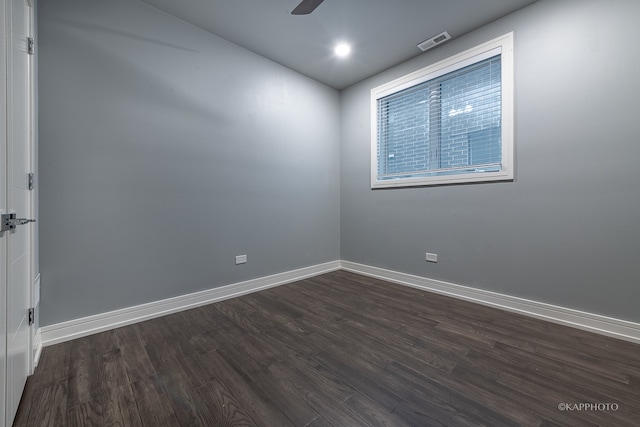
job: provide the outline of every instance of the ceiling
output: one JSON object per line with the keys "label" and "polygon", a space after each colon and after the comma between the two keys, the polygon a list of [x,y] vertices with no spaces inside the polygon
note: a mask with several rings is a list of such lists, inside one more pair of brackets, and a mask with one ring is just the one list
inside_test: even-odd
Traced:
{"label": "ceiling", "polygon": [[[290,13],[301,0],[143,0],[144,2],[183,20],[296,71],[337,89],[342,89],[395,65],[422,53],[415,45],[445,31],[455,38],[530,4],[537,0],[326,0],[310,15],[295,16]],[[338,58],[333,53],[334,44],[341,41],[352,44],[352,54],[347,58]]]}

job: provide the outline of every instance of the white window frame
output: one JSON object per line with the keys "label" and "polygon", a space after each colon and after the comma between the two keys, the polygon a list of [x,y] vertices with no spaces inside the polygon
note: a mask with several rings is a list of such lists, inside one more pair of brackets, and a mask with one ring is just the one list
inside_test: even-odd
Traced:
{"label": "white window frame", "polygon": [[[437,185],[510,180],[514,180],[514,100],[513,55],[513,31],[504,35],[429,66],[372,89],[371,98],[371,189],[382,188]],[[466,173],[436,176],[402,178],[390,180],[378,180],[378,100],[397,92],[481,61],[497,54],[501,55],[501,170],[492,172]]]}

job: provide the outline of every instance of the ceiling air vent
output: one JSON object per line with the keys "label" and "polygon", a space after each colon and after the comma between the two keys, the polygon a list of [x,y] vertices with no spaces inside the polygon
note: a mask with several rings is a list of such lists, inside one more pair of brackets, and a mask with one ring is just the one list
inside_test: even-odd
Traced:
{"label": "ceiling air vent", "polygon": [[428,50],[450,39],[452,37],[445,31],[417,45],[417,47],[423,51]]}

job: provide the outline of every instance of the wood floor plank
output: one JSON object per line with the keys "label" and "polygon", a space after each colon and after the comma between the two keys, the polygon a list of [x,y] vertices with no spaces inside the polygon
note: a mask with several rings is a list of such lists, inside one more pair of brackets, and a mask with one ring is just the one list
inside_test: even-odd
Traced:
{"label": "wood floor plank", "polygon": [[220,322],[224,320],[225,317],[217,310],[210,305],[188,310],[178,313],[183,320],[179,324],[188,325],[193,329],[193,335],[200,335],[216,329],[220,326]]}
{"label": "wood floor plank", "polygon": [[357,425],[362,425],[356,414],[340,405],[342,402],[332,399],[333,390],[329,390],[318,387],[307,377],[303,375],[298,371],[283,366],[279,364],[274,364],[268,368],[273,378],[279,378],[289,386],[291,391],[310,406],[323,415],[331,424],[340,426]]}
{"label": "wood floor plank", "polygon": [[207,403],[207,410],[205,413],[204,425],[209,426],[257,426],[256,422],[249,416],[244,408],[239,403],[233,395],[222,383],[217,380],[213,380],[197,390],[203,401]]}
{"label": "wood floor plank", "polygon": [[[537,425],[541,419],[536,414],[505,398],[503,394],[492,393],[490,389],[494,387],[493,383],[486,381],[479,386],[471,382],[461,374],[457,379],[449,376],[433,378],[434,382],[444,389],[449,389],[451,393],[448,399],[453,399],[460,395],[464,399],[474,403],[470,405],[452,405],[458,412],[472,414],[476,411],[476,407],[484,408],[483,417],[491,417],[492,413],[500,414],[502,410],[509,413],[503,417],[511,420],[510,424],[523,425]],[[407,402],[415,402],[414,407],[430,401],[425,397],[434,395],[428,391],[432,388],[428,385],[432,377],[425,373],[417,372],[398,363],[394,362],[385,369],[393,376],[388,385],[402,395],[407,396],[403,390],[407,385],[411,385],[413,389],[417,383],[425,387],[424,397],[419,396],[416,401],[413,396],[407,398]],[[446,421],[451,416],[447,408],[443,406],[442,421]],[[474,417],[478,422],[480,417]]]}
{"label": "wood floor plank", "polygon": [[163,344],[156,343],[145,346],[147,353],[156,373],[154,377],[158,386],[164,393],[171,407],[173,413],[180,423],[180,425],[197,426],[204,425],[200,417],[199,411],[194,401],[196,392],[193,384],[172,351],[166,351],[170,346],[167,341]]}
{"label": "wood floor plank", "polygon": [[34,426],[51,427],[56,427],[66,425],[67,420],[66,415],[67,407],[66,403],[67,395],[67,385],[64,381],[56,384],[39,389],[34,393],[32,403],[28,411],[29,415],[27,420],[24,425],[28,427]]}
{"label": "wood floor plank", "polygon": [[208,353],[203,354],[197,351],[193,351],[188,347],[179,345],[174,347],[176,358],[187,378],[195,387],[200,387],[214,379],[217,378],[218,373],[215,366],[209,363],[209,355],[216,352],[216,350],[212,350]]}
{"label": "wood floor plank", "polygon": [[255,312],[255,310],[247,304],[239,299],[232,299],[223,301],[215,306],[220,312],[222,314],[229,318],[236,326],[245,332],[251,334],[256,334],[262,331],[259,320],[253,319],[252,316]]}
{"label": "wood floor plank", "polygon": [[140,379],[145,378],[151,375],[155,372],[151,363],[145,350],[138,331],[141,324],[120,328],[115,331],[116,337],[122,357],[127,373],[129,381],[134,382]]}
{"label": "wood floor plank", "polygon": [[[569,388],[559,383],[531,375],[525,377],[526,384],[534,386],[542,386],[548,389],[546,393],[543,397],[536,393],[528,393],[525,387],[523,387],[523,376],[513,372],[501,372],[496,378],[496,382],[513,390],[518,390],[527,396],[527,401],[536,401],[543,405],[551,406],[555,412],[556,402],[604,402],[608,401],[590,390],[581,390],[574,388]],[[616,420],[621,413],[613,410],[609,415],[598,411],[592,411],[585,415],[585,420],[592,422],[597,425],[606,425],[610,423],[617,424]],[[544,416],[550,416],[546,413]]]}
{"label": "wood floor plank", "polygon": [[264,367],[268,367],[272,364],[285,359],[289,356],[289,351],[281,342],[273,338],[274,335],[264,332],[254,335],[247,334],[234,336],[235,340],[243,349],[251,357],[259,364]]}
{"label": "wood floor plank", "polygon": [[89,336],[78,339],[70,351],[69,364],[68,394],[67,399],[67,408],[71,408],[78,405],[87,403],[97,398],[102,390],[101,381],[103,374],[102,354],[95,351],[95,336]]}
{"label": "wood floor plank", "polygon": [[[532,399],[529,391],[525,393],[517,391],[510,387],[506,387],[496,381],[487,378],[477,371],[472,371],[460,366],[456,367],[455,384],[465,384],[465,390],[459,389],[462,394],[466,392],[468,397],[473,399],[478,403],[496,412],[503,411],[505,407],[509,408],[508,415],[516,419],[519,415],[528,414],[536,418],[536,425],[545,419],[564,424],[568,422],[567,416],[557,409],[558,402],[554,400],[548,400]],[[572,426],[595,426],[592,422],[588,421],[584,415],[572,422]],[[529,384],[523,381],[520,387],[529,387]],[[544,399],[546,395],[536,394]]]}
{"label": "wood floor plank", "polygon": [[319,415],[303,398],[302,399],[286,378],[274,376],[273,374],[244,352],[242,348],[234,341],[232,337],[226,336],[225,343],[221,348],[217,350],[224,358],[228,364],[232,366],[264,394],[268,396],[285,416],[296,425],[306,425],[316,419]]}
{"label": "wood floor plank", "polygon": [[449,385],[455,380],[450,375],[437,377],[433,381],[427,371],[424,376],[414,375],[414,371],[394,362],[385,369],[391,373],[386,382],[392,390],[406,398],[394,411],[403,418],[408,415],[412,417],[425,412],[436,419],[444,422],[449,425],[469,425],[480,424],[498,427],[516,425],[517,421],[511,420],[488,406],[477,402],[474,397],[469,397],[460,388],[456,389]]}
{"label": "wood floor plank", "polygon": [[53,346],[47,347],[43,349],[38,367],[38,376],[36,376],[33,386],[37,388],[46,388],[57,384],[68,379],[69,369],[69,362],[70,352],[75,343],[66,342]]}
{"label": "wood floor plank", "polygon": [[301,333],[297,333],[290,329],[286,330],[279,328],[271,328],[262,332],[263,336],[268,337],[264,339],[268,341],[273,345],[277,345],[285,351],[288,355],[303,354],[309,356],[315,355],[318,351],[317,347],[310,346],[305,338],[305,334]]}
{"label": "wood floor plank", "polygon": [[[34,395],[38,387],[33,385],[37,381],[37,377],[33,376],[28,377],[25,385],[25,389],[23,393],[21,401],[30,402],[34,402]],[[27,423],[29,416],[29,406],[24,404],[20,404],[14,420],[14,426],[23,426]]]}
{"label": "wood floor plank", "polygon": [[[340,327],[344,332],[348,331],[349,335],[354,337],[353,340],[359,340],[362,345],[385,351],[391,359],[401,360],[406,364],[413,366],[416,364],[425,364],[449,373],[456,364],[453,360],[444,358],[425,347],[420,347],[416,346],[417,340],[416,338],[401,331],[392,330],[388,330],[380,326],[374,327],[369,323],[360,323],[349,319],[341,323]],[[378,345],[371,345],[375,343]]]}
{"label": "wood floor plank", "polygon": [[[233,425],[342,427],[347,425],[432,426],[634,426],[640,425],[640,345],[578,330],[344,271],[338,271],[178,313],[44,348],[36,373],[28,380],[15,423],[19,426],[109,425],[114,426],[219,426]],[[558,404],[615,403],[615,409],[560,410]]]}
{"label": "wood floor plank", "polygon": [[[359,392],[355,392],[341,404],[348,408],[351,413],[356,413],[362,421],[361,425],[393,427],[411,426],[412,424],[405,421],[394,412],[389,412],[375,402]],[[425,417],[419,422],[424,424]]]}
{"label": "wood floor plank", "polygon": [[357,391],[354,388],[313,359],[309,358],[302,354],[296,354],[278,363],[279,368],[291,373],[300,379],[304,379],[309,385],[315,389],[322,390],[322,393],[332,400],[338,402],[342,403],[350,397]]}
{"label": "wood floor plank", "polygon": [[216,378],[230,390],[232,390],[234,396],[240,405],[252,419],[261,424],[268,419],[270,424],[285,427],[294,425],[274,403],[269,396],[263,392],[258,388],[244,376],[230,365],[217,351],[212,351],[206,355],[205,363],[213,368],[216,373]]}
{"label": "wood floor plank", "polygon": [[364,394],[376,402],[384,409],[389,412],[393,411],[398,404],[403,400],[400,396],[389,390],[384,382],[380,383],[377,381],[378,377],[371,375],[379,371],[370,367],[372,366],[358,361],[348,361],[327,353],[320,352],[315,357],[325,368],[357,390]]}
{"label": "wood floor plank", "polygon": [[66,419],[67,426],[72,427],[97,426],[102,426],[105,424],[103,419],[102,406],[97,399],[79,404],[67,410]]}
{"label": "wood floor plank", "polygon": [[102,416],[104,425],[111,426],[141,427],[142,423],[131,385],[126,385],[109,387],[107,391],[101,396],[100,404],[102,405]]}
{"label": "wood floor plank", "polygon": [[274,298],[270,298],[261,293],[250,294],[250,298],[246,298],[248,302],[259,311],[263,312],[265,316],[269,317],[280,323],[286,323],[291,320],[294,320],[304,315],[305,311],[299,308],[297,304],[292,304],[282,301],[278,297]]}
{"label": "wood floor plank", "polygon": [[[634,384],[626,384],[615,381],[609,381],[587,370],[563,363],[559,361],[542,357],[538,355],[498,343],[495,350],[499,353],[489,353],[495,354],[494,358],[498,358],[511,366],[521,366],[522,370],[534,372],[549,379],[549,383],[558,382],[574,388],[596,391],[602,395],[603,401],[614,402],[619,396],[627,394],[631,390],[639,390]],[[629,399],[626,406],[637,410],[640,414],[640,399]],[[469,361],[473,361],[474,355],[470,355]]]}
{"label": "wood floor plank", "polygon": [[156,373],[151,376],[146,378],[142,378],[132,383],[132,390],[143,426],[156,427],[175,426],[180,425],[171,407],[171,404],[162,387],[163,380]]}
{"label": "wood floor plank", "polygon": [[[174,338],[173,331],[165,329],[165,325],[167,321],[164,317],[158,317],[160,318],[145,321],[132,325],[133,326],[130,338],[132,344],[135,344],[136,357],[140,352],[145,354],[145,347],[149,345],[161,345],[166,342],[167,338]],[[130,328],[122,328],[128,330]],[[172,350],[172,347],[167,350]]]}
{"label": "wood floor plank", "polygon": [[335,427],[335,426],[327,421],[324,417],[320,416],[319,417],[315,419],[312,423],[308,424],[308,427]]}

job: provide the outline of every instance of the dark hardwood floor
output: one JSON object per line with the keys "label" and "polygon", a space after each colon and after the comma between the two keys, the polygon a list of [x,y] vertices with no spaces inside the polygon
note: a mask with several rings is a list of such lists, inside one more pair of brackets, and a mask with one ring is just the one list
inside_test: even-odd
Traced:
{"label": "dark hardwood floor", "polygon": [[19,426],[252,426],[538,426],[640,426],[640,345],[618,340],[338,270],[325,275],[45,348],[35,373],[28,381],[15,424]]}

